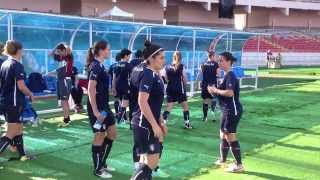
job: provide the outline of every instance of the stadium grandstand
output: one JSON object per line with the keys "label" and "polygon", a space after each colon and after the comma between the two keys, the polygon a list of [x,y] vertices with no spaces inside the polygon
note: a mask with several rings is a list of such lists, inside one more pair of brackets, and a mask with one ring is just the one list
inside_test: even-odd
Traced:
{"label": "stadium grandstand", "polygon": [[[0,180],[59,180],[112,178],[116,180],[130,179],[134,180],[189,179],[209,180],[216,179],[265,179],[286,180],[297,179],[320,180],[320,158],[320,100],[320,0],[37,0],[0,0],[0,134]],[[142,122],[151,123],[143,114],[146,104],[142,105],[142,93],[148,94],[149,100],[158,96],[165,99],[161,111],[162,117],[156,120],[162,133],[167,134],[160,146],[161,137],[147,147],[148,152],[139,154],[140,162],[135,159],[138,153],[134,119],[140,113],[139,128]],[[133,60],[149,62],[142,69],[142,73],[153,70],[152,86],[157,83],[164,86],[150,89],[139,76],[135,85]],[[27,97],[19,112],[11,113],[3,102],[12,96],[15,109],[17,90]],[[170,95],[169,87],[171,69],[180,75],[174,88],[185,96]],[[138,86],[139,94],[132,94],[134,89],[126,90],[122,98],[116,85],[124,82],[131,88]],[[148,157],[159,153],[160,162],[152,169]],[[32,92],[21,90],[17,81],[22,79]],[[91,98],[100,95],[98,84],[111,98]],[[112,127],[110,119],[114,120],[117,138],[113,130],[102,128],[107,124]],[[155,70],[150,68],[152,60],[163,68]],[[16,66],[16,61],[23,66],[22,70],[7,70]],[[170,109],[170,100],[182,105]],[[225,99],[230,100],[231,106],[223,109]],[[100,62],[99,70],[91,68],[96,61]],[[143,127],[148,130],[148,143],[150,143],[150,133],[156,130]],[[98,109],[101,104],[110,104],[109,108]],[[17,123],[10,122],[12,116],[19,118]],[[163,53],[164,65],[157,58]],[[230,157],[225,159],[223,154],[226,149]],[[100,158],[108,161],[103,166]],[[205,82],[213,76],[214,82]],[[237,129],[229,130],[232,123]],[[5,91],[10,85],[14,85],[9,91]],[[232,119],[228,125],[224,124],[228,119]],[[96,103],[97,114],[92,103]],[[232,170],[227,164],[235,165]],[[157,91],[150,98],[152,90]],[[100,118],[106,124],[99,124]],[[11,132],[17,133],[9,138]],[[25,146],[26,151],[20,155]],[[129,73],[120,77],[123,72]],[[103,135],[102,146],[100,142]]]}

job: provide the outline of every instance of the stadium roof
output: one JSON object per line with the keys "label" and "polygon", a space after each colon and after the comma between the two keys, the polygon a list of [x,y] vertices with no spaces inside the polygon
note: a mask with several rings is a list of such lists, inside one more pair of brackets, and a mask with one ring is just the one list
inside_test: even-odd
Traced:
{"label": "stadium roof", "polygon": [[160,24],[142,23],[136,22],[114,21],[106,20],[102,19],[81,17],[75,16],[63,15],[59,15],[44,13],[10,10],[6,10],[0,9],[0,21],[2,25],[6,25],[4,18],[8,13],[12,15],[13,21],[13,26],[17,26],[27,28],[33,28],[37,27],[43,29],[54,29],[69,30],[71,31],[77,29],[81,31],[86,31],[90,28],[88,22],[91,22],[95,24],[94,31],[100,31],[128,33],[132,33],[136,32],[137,28],[147,26],[152,28],[152,33],[168,36],[173,35],[181,35],[188,36],[192,37],[193,31],[196,30],[197,32],[197,36],[205,38],[208,37],[212,37],[212,34],[221,33],[231,33],[235,36],[254,35],[269,35],[269,33],[257,33],[247,32],[232,30],[218,29],[198,27],[184,26],[164,25]]}

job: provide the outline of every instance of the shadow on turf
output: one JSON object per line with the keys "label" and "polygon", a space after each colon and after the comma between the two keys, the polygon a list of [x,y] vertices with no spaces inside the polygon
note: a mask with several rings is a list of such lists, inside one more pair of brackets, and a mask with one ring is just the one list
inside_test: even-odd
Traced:
{"label": "shadow on turf", "polygon": [[270,179],[285,180],[293,180],[293,178],[291,178],[280,176],[270,174],[258,172],[251,171],[247,171],[240,174],[246,174],[252,176],[256,176],[261,178]]}
{"label": "shadow on turf", "polygon": [[[77,180],[81,179],[90,180],[95,180],[100,178],[93,175],[92,162],[89,161],[85,163],[79,162],[75,162],[77,157],[73,157],[76,159],[69,159],[73,156],[64,156],[64,154],[73,153],[68,150],[63,150],[63,151],[47,154],[39,155],[37,159],[24,162],[16,161],[6,162],[4,167],[0,167],[0,168],[5,170],[0,173],[1,180],[7,180],[12,179],[16,180],[29,179],[48,179],[71,180]],[[113,175],[113,179],[122,180],[129,179],[131,175],[121,173],[118,171],[112,173]],[[90,152],[86,155],[90,156]]]}
{"label": "shadow on turf", "polygon": [[288,144],[276,142],[275,144],[281,146],[291,148],[305,150],[311,151],[320,152],[320,148],[309,146],[299,146],[291,144]]}

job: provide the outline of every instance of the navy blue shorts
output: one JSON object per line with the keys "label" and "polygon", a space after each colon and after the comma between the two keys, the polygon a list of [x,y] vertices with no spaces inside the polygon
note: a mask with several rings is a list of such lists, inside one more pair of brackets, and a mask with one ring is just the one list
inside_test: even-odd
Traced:
{"label": "navy blue shorts", "polygon": [[177,93],[179,94],[175,93],[167,93],[167,101],[168,103],[177,102],[180,104],[181,103],[187,101],[187,97],[186,93]]}
{"label": "navy blue shorts", "polygon": [[71,94],[72,82],[71,78],[67,78],[63,79],[58,79],[57,82],[57,96],[58,100],[69,100],[70,94]]}
{"label": "navy blue shorts", "polygon": [[116,93],[118,94],[115,96],[121,100],[129,100],[129,90],[127,89],[118,89]]}
{"label": "navy blue shorts", "polygon": [[23,116],[22,116],[24,108],[23,106],[16,107],[12,106],[4,106],[6,107],[2,107],[1,114],[3,114],[5,118],[5,121],[8,123],[22,123],[22,120]]}
{"label": "navy blue shorts", "polygon": [[160,153],[160,144],[159,139],[155,137],[153,132],[152,129],[151,129],[144,127],[140,127],[139,125],[133,124],[133,133],[134,143],[136,146],[136,152],[139,154],[156,154]]}
{"label": "navy blue shorts", "polygon": [[235,133],[237,132],[237,128],[242,115],[242,111],[241,111],[236,114],[232,111],[223,110],[222,112],[221,119],[220,130],[225,133]]}
{"label": "navy blue shorts", "polygon": [[113,113],[111,110],[106,110],[107,114],[107,116],[103,124],[101,129],[96,129],[93,127],[95,123],[97,120],[96,116],[94,114],[90,105],[87,105],[88,116],[89,118],[90,125],[92,129],[93,133],[102,132],[106,132],[107,129],[111,126],[115,124],[114,114]]}
{"label": "navy blue shorts", "polygon": [[201,93],[202,100],[203,99],[211,99],[214,97],[208,92],[207,88],[202,88]]}

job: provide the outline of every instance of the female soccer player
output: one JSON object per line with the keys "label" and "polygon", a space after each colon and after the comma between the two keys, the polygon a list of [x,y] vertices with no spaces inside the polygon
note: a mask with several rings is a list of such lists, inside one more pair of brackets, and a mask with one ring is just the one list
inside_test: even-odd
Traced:
{"label": "female soccer player", "polygon": [[[216,85],[217,84],[218,64],[215,60],[215,52],[213,51],[208,51],[208,60],[204,63],[201,65],[201,69],[200,70],[202,74],[201,91],[201,96],[203,100],[203,121],[207,121],[208,107],[209,102],[210,104],[210,99],[211,101],[211,109],[213,113],[215,112],[216,104],[216,97],[212,96],[213,95],[209,93],[207,89],[208,86]],[[213,120],[214,121],[215,121],[214,117]]]}
{"label": "female soccer player", "polygon": [[107,42],[102,40],[95,43],[93,47],[89,49],[88,53],[87,62],[88,77],[89,81],[88,88],[88,99],[87,107],[90,124],[94,133],[94,138],[92,146],[92,155],[94,167],[94,175],[98,176],[102,178],[111,178],[112,176],[109,172],[115,170],[106,164],[106,160],[111,150],[112,145],[117,133],[116,130],[114,117],[108,103],[109,101],[109,96],[108,92],[109,86],[109,77],[107,72],[103,64],[105,59],[109,56],[110,51],[109,46]]}
{"label": "female soccer player", "polygon": [[171,65],[166,66],[164,74],[165,79],[167,83],[166,94],[167,92],[167,106],[166,110],[163,114],[163,117],[165,122],[167,121],[171,111],[175,102],[177,102],[182,105],[183,111],[184,121],[185,125],[185,129],[190,129],[192,128],[191,124],[189,120],[189,109],[187,99],[186,89],[187,79],[183,64],[181,64],[182,58],[181,54],[179,51],[175,51],[173,55],[173,60]]}
{"label": "female soccer player", "polygon": [[82,101],[83,93],[82,87],[79,85],[78,70],[75,66],[73,66],[71,78],[72,82],[71,95],[74,101],[75,105],[75,112],[78,113],[82,111],[83,109]]}
{"label": "female soccer player", "polygon": [[54,49],[52,53],[53,56],[55,61],[60,62],[61,66],[57,70],[56,68],[56,72],[51,72],[47,75],[52,76],[57,76],[57,95],[58,101],[61,101],[63,111],[64,115],[63,122],[58,125],[59,127],[63,127],[68,126],[71,120],[70,119],[70,108],[69,103],[68,101],[71,94],[72,82],[72,77],[76,75],[74,75],[73,60],[73,56],[72,51],[70,47],[62,43],[59,43]]}
{"label": "female soccer player", "polygon": [[6,135],[0,138],[0,154],[5,150],[7,146],[11,144],[15,146],[20,156],[20,160],[24,161],[30,159],[30,157],[26,156],[24,149],[23,133],[22,114],[24,108],[25,100],[25,96],[29,97],[32,102],[34,100],[32,92],[28,89],[24,82],[25,78],[25,74],[24,67],[21,62],[23,51],[22,43],[12,40],[7,41],[4,49],[8,59],[4,61],[1,67],[0,72],[0,109],[4,115],[7,123],[7,130]]}
{"label": "female soccer player", "polygon": [[[130,100],[132,113],[137,112],[137,110],[139,110],[138,98],[139,94],[139,86],[142,76],[143,78],[143,73],[147,65],[146,61],[145,61],[133,68],[131,75],[130,82],[130,94],[132,98]],[[133,149],[133,160],[135,168],[136,170],[139,166],[140,156],[138,150],[138,148],[136,144],[134,144]],[[154,170],[153,176],[161,177],[165,178],[169,177],[169,175],[161,170],[159,164]],[[163,144],[164,139],[160,139],[160,149],[159,156],[161,159],[162,152],[164,147]],[[165,125],[164,127],[166,131],[167,131],[167,127]]]}
{"label": "female soccer player", "polygon": [[132,68],[129,62],[131,51],[127,49],[124,49],[120,52],[121,56],[121,61],[117,63],[113,69],[113,80],[112,85],[113,93],[117,95],[115,96],[120,99],[120,105],[119,112],[117,115],[117,121],[119,125],[122,121],[126,113],[126,109],[129,105],[129,79],[132,69]]}
{"label": "female soccer player", "polygon": [[240,145],[236,135],[237,131],[237,127],[242,115],[242,106],[239,99],[240,91],[239,82],[235,75],[231,70],[232,65],[236,60],[231,53],[227,52],[220,53],[219,62],[219,67],[225,72],[225,76],[222,83],[217,88],[214,86],[209,86],[208,89],[209,92],[217,95],[221,109],[222,113],[220,132],[221,141],[220,148],[220,158],[215,164],[220,166],[224,166],[226,162],[229,149],[230,148],[233,155],[235,159],[236,163],[230,166],[227,170],[229,172],[240,172],[245,171],[241,160]]}
{"label": "female soccer player", "polygon": [[140,156],[140,165],[136,169],[132,177],[133,180],[139,180],[152,179],[152,170],[155,169],[159,162],[160,148],[160,142],[166,132],[166,127],[161,116],[161,109],[164,97],[164,85],[159,71],[162,69],[165,62],[164,57],[164,50],[160,46],[151,44],[148,40],[145,44],[144,57],[147,64],[143,70],[143,74],[139,83],[138,104],[139,106],[134,114],[133,121],[133,126],[134,142],[137,151]]}
{"label": "female soccer player", "polygon": [[[141,50],[137,50],[135,54],[135,58],[130,61],[131,68],[133,69],[138,66],[144,61],[143,56],[143,52]],[[129,95],[129,117],[130,125],[131,125],[132,117],[133,117],[132,115],[135,103],[136,102],[132,102],[137,98],[133,96],[135,96],[132,92],[131,94],[131,89]],[[129,127],[131,128],[131,126]]]}

